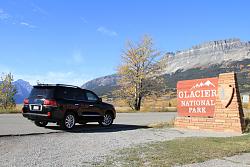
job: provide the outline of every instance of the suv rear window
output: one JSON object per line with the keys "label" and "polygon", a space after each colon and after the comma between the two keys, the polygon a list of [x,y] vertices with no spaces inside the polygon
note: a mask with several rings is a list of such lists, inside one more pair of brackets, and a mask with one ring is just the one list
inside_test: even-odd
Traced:
{"label": "suv rear window", "polygon": [[49,98],[53,98],[54,90],[54,88],[52,87],[34,87],[31,92],[29,97],[36,97]]}

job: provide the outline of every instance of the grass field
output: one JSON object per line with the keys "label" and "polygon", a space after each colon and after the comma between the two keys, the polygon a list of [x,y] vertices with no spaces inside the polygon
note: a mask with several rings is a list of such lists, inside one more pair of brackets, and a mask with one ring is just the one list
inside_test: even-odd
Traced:
{"label": "grass field", "polygon": [[[175,98],[171,99],[167,99],[163,97],[156,98],[150,97],[147,98],[143,100],[140,112],[175,112],[178,110],[176,109],[177,103],[177,99]],[[112,101],[110,101],[103,99],[104,101],[105,102],[113,104],[115,107],[117,112],[134,112],[128,105],[124,99],[116,99]]]}
{"label": "grass field", "polygon": [[132,148],[128,148],[117,151],[115,156],[108,157],[104,164],[99,166],[132,166],[136,167],[147,166],[157,167],[162,166],[170,166],[187,164],[201,162],[211,159],[226,157],[231,156],[242,153],[250,152],[250,134],[236,137],[220,138],[210,137],[212,138],[181,138],[169,141],[157,142],[149,144],[140,145]]}
{"label": "grass field", "polygon": [[[138,112],[176,112],[177,110],[177,108],[175,107],[167,107],[161,108],[163,107],[158,107],[152,108],[142,107],[140,111]],[[137,111],[133,111],[130,107],[124,106],[115,106],[116,111],[122,113],[127,112],[125,113],[131,112],[135,112]]]}

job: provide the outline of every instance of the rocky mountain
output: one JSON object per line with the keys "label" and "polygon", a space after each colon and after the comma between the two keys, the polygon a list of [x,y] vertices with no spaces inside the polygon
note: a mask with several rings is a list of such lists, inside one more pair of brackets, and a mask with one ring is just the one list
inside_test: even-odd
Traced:
{"label": "rocky mountain", "polygon": [[117,87],[118,83],[117,83],[119,76],[115,74],[111,75],[110,75],[94,79],[88,82],[83,85],[82,84],[82,88],[86,88],[87,89],[92,90],[98,94],[98,95],[102,95],[107,94],[113,90],[113,89]]}
{"label": "rocky mountain", "polygon": [[193,68],[210,66],[211,65],[216,64],[220,64],[225,62],[238,61],[250,58],[250,42],[243,42],[239,39],[230,39],[226,40],[221,40],[209,42],[194,46],[190,49],[189,49],[182,51],[178,51],[175,53],[169,53],[167,54],[168,58],[168,64],[166,68],[166,73],[170,73],[175,72],[180,69],[185,70]]}
{"label": "rocky mountain", "polygon": [[170,88],[176,88],[176,85],[179,80],[188,80],[201,78],[212,77],[217,77],[220,73],[235,72],[237,73],[238,82],[240,90],[241,93],[245,92],[249,92],[250,94],[250,74],[249,76],[250,68],[250,58],[238,61],[231,61],[223,62],[219,64],[215,64],[207,66],[201,67],[191,68],[187,70],[177,70],[177,71],[173,73],[165,74],[166,82],[167,86]]}
{"label": "rocky mountain", "polygon": [[19,80],[13,82],[13,83],[15,86],[17,90],[17,93],[14,98],[16,103],[19,104],[23,103],[24,98],[27,98],[29,95],[31,91],[32,87],[29,82],[19,79]]}
{"label": "rocky mountain", "polygon": [[[213,77],[218,76],[219,73],[228,72],[234,71],[238,73],[240,87],[243,92],[248,90],[248,86],[250,82],[248,75],[248,71],[250,71],[250,42],[243,42],[238,39],[229,39],[225,40],[221,40],[208,42],[198,45],[192,47],[192,48],[182,51],[178,51],[175,53],[167,53],[168,64],[166,67],[166,74],[165,72],[166,83],[169,88],[175,88],[177,81],[181,80],[201,78],[208,77]],[[114,90],[117,86],[117,81],[118,77],[116,74],[98,78],[85,83],[82,87],[95,91],[98,95],[107,95]]]}

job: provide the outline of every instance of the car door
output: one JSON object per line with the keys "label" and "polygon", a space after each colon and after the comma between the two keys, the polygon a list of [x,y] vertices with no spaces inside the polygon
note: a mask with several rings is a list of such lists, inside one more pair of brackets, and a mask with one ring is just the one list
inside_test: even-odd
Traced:
{"label": "car door", "polygon": [[99,104],[99,100],[98,96],[93,93],[93,92],[85,90],[84,92],[86,99],[81,106],[82,110],[82,114],[80,115],[85,116],[90,116],[88,117],[95,116],[101,116],[101,110],[98,104]]}
{"label": "car door", "polygon": [[75,88],[65,87],[58,87],[57,90],[56,94],[56,98],[57,98],[61,108],[59,109],[64,109],[65,111],[70,110],[72,110],[77,111],[79,107],[78,105],[78,101],[76,101],[76,96],[77,90]]}
{"label": "car door", "polygon": [[74,104],[77,108],[77,112],[79,116],[83,116],[85,115],[84,113],[88,110],[89,106],[87,102],[87,99],[85,93],[82,89],[74,89],[76,90],[75,93],[75,99]]}

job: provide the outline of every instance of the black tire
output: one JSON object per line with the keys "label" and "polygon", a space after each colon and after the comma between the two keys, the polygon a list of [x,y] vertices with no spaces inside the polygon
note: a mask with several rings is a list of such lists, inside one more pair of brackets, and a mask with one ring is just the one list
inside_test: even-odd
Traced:
{"label": "black tire", "polygon": [[73,112],[70,112],[66,113],[63,120],[60,124],[63,129],[65,129],[69,130],[74,128],[76,122],[76,118],[74,113]]}
{"label": "black tire", "polygon": [[102,121],[97,122],[101,125],[99,126],[106,127],[111,126],[113,122],[114,118],[113,119],[113,114],[109,112],[108,112],[104,114]]}
{"label": "black tire", "polygon": [[35,125],[40,127],[44,127],[49,123],[46,121],[35,121],[35,123],[34,121]]}

